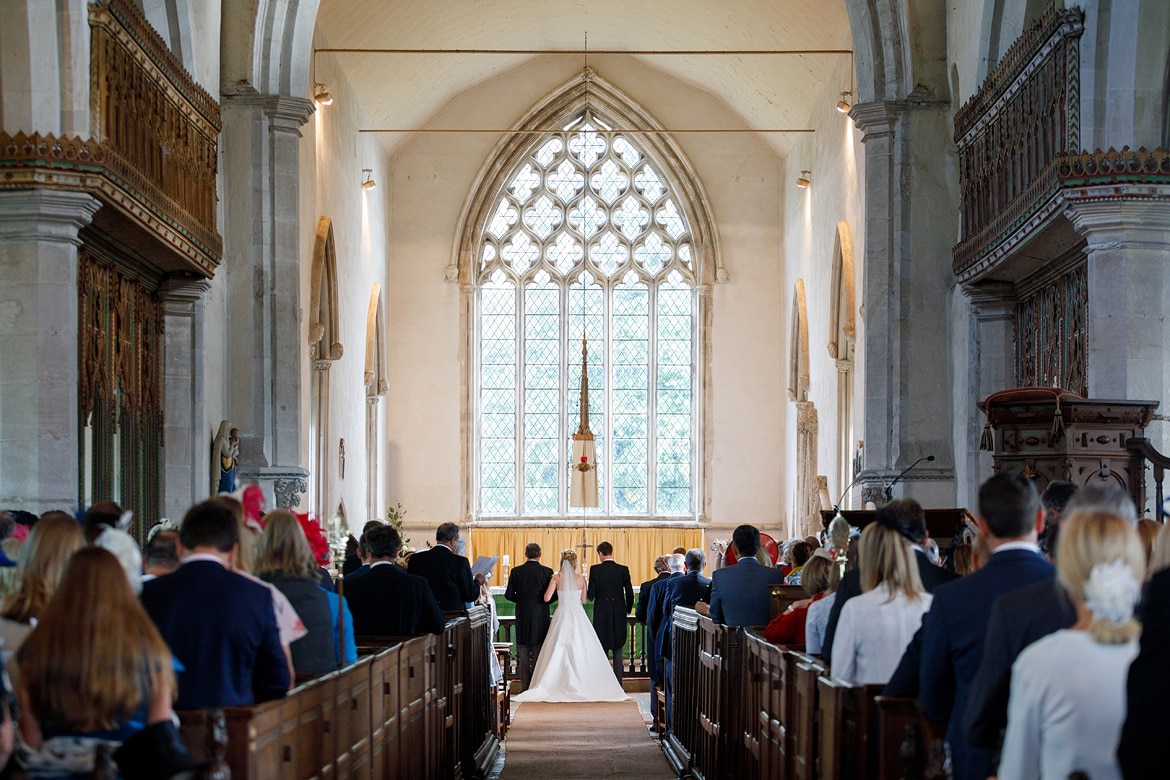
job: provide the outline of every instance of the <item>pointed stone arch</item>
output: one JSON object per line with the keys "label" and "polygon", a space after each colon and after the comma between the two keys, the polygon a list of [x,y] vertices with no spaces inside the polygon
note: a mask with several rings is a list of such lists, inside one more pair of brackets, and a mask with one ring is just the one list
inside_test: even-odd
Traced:
{"label": "pointed stone arch", "polygon": [[[481,237],[480,231],[497,196],[513,168],[533,146],[533,131],[557,130],[587,106],[594,114],[616,126],[645,130],[664,130],[663,126],[634,100],[587,67],[582,73],[553,92],[524,116],[500,142],[479,172],[461,212],[450,263],[445,272],[447,281],[469,285],[473,283],[476,265],[471,259],[479,256]],[[647,133],[639,138],[640,146],[651,158],[677,194],[692,232],[697,253],[696,282],[700,286],[727,281],[727,273],[722,261],[716,225],[705,191],[695,170],[677,142],[666,132]]]}
{"label": "pointed stone arch", "polygon": [[338,323],[339,309],[337,301],[338,287],[336,253],[331,218],[322,215],[318,223],[311,272],[309,344],[314,345],[314,359],[330,361],[340,359],[345,349],[340,341],[340,331]]}
{"label": "pointed stone arch", "polygon": [[382,504],[380,500],[381,474],[379,423],[380,400],[388,393],[385,352],[386,337],[384,309],[381,288],[377,282],[372,287],[367,315],[366,344],[364,381],[366,389],[366,467],[367,519],[380,517]]}
{"label": "pointed stone arch", "polygon": [[841,221],[837,223],[834,243],[832,267],[831,296],[829,301],[830,323],[830,339],[827,346],[830,358],[837,360],[852,360],[852,351],[856,336],[856,319],[854,255],[850,229],[847,222]]}
{"label": "pointed stone arch", "polygon": [[805,289],[803,279],[797,279],[794,289],[790,332],[789,379],[788,394],[790,401],[803,402],[808,400],[810,381],[808,330],[808,324]]}

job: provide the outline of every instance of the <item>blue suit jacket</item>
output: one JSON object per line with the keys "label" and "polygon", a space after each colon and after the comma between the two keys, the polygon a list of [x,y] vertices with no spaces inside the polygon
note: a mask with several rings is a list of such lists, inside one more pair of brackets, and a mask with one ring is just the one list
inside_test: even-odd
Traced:
{"label": "blue suit jacket", "polygon": [[1128,780],[1163,777],[1170,763],[1170,742],[1166,738],[1170,715],[1167,703],[1170,698],[1170,676],[1166,672],[1170,657],[1170,570],[1161,570],[1150,579],[1143,604],[1143,627],[1138,655],[1130,666],[1127,683],[1127,712],[1117,752],[1123,776]]}
{"label": "blue suit jacket", "polygon": [[199,560],[185,563],[174,573],[146,582],[140,600],[184,670],[178,673],[178,696],[174,709],[183,710],[246,705],[282,697],[288,690],[290,681],[288,667],[280,642],[271,593],[267,587],[227,570],[217,562]]}
{"label": "blue suit jacket", "polygon": [[710,610],[710,616],[713,621],[732,626],[764,626],[770,621],[770,584],[784,584],[784,574],[778,569],[762,566],[753,557],[741,557],[735,565],[713,571]]}
{"label": "blue suit jacket", "polygon": [[988,624],[993,605],[1000,596],[1024,586],[1054,578],[1054,567],[1040,554],[1025,550],[1013,549],[994,553],[987,564],[975,573],[936,588],[931,608],[924,618],[921,666],[919,670],[919,699],[927,718],[937,722],[949,721],[946,740],[950,743],[956,780],[971,778],[983,780],[991,774],[994,752],[968,745],[963,733],[962,724],[970,686],[980,666]]}
{"label": "blue suit jacket", "polygon": [[696,572],[688,572],[676,577],[672,577],[652,587],[648,626],[653,626],[656,644],[660,657],[672,658],[671,644],[673,613],[676,606],[693,607],[697,601],[709,601],[711,590],[711,580]]}

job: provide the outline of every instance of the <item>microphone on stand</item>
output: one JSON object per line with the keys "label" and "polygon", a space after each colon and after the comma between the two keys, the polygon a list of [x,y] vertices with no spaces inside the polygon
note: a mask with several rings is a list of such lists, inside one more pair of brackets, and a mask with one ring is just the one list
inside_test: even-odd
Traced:
{"label": "microphone on stand", "polygon": [[861,470],[843,491],[838,501],[833,507],[833,511],[837,513],[841,511],[840,506],[844,499],[848,494],[852,487],[864,478],[872,475],[872,470]]}
{"label": "microphone on stand", "polygon": [[918,459],[908,467],[899,473],[892,482],[885,486],[883,493],[887,502],[892,501],[892,488],[910,471],[923,461],[932,462],[936,459],[934,455],[929,455]]}

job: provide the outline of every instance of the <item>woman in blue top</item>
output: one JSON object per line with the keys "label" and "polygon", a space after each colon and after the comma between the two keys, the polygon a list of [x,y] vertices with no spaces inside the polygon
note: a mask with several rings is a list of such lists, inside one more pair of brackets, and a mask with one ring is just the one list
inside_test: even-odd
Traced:
{"label": "woman in blue top", "polygon": [[[254,569],[257,576],[276,587],[288,598],[309,633],[291,644],[294,670],[299,675],[321,675],[357,660],[352,619],[348,607],[342,604],[337,594],[322,588],[317,578],[318,567],[305,534],[296,518],[287,511],[275,510],[263,518],[264,530],[258,539]],[[339,623],[343,623],[345,631],[344,645],[339,634]],[[344,659],[338,653],[338,646],[344,647]],[[343,620],[338,615],[340,609],[343,613]]]}
{"label": "woman in blue top", "polygon": [[15,686],[21,713],[19,727],[22,743],[17,750],[32,777],[64,777],[91,774],[97,745],[107,743],[114,747],[146,726],[173,718],[172,704],[177,690],[171,652],[133,593],[119,561],[107,550],[90,546],[74,554],[56,592],[37,624],[17,653],[19,676]]}

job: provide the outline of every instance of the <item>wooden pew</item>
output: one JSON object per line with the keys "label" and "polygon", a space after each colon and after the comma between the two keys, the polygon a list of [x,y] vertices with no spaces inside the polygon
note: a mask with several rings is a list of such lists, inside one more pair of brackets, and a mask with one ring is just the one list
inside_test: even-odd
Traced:
{"label": "wooden pew", "polygon": [[793,733],[788,741],[791,751],[791,758],[788,763],[791,770],[790,776],[798,780],[814,780],[817,776],[817,692],[817,680],[828,668],[818,659],[803,653],[791,652],[793,695],[791,701],[791,718]]}
{"label": "wooden pew", "polygon": [[667,757],[675,771],[682,775],[692,768],[701,730],[698,686],[700,659],[699,615],[692,609],[679,607],[674,610],[672,628],[672,702],[671,725],[665,740]]}
{"label": "wooden pew", "polygon": [[698,692],[697,707],[699,726],[695,748],[692,759],[692,772],[698,780],[711,780],[719,776],[720,764],[731,760],[722,729],[723,725],[723,710],[726,705],[726,690],[723,679],[723,663],[724,643],[727,627],[713,623],[709,618],[700,618],[698,626],[699,641],[698,662]]}
{"label": "wooden pew", "polygon": [[929,722],[915,699],[878,696],[875,701],[877,709],[879,750],[877,758],[876,780],[946,780],[945,726]]}
{"label": "wooden pew", "polygon": [[876,707],[874,700],[884,686],[879,685],[863,686],[847,684],[826,674],[818,678],[818,760],[819,776],[827,780],[867,780],[875,776],[874,767],[877,752],[874,737],[876,733]]}
{"label": "wooden pew", "polygon": [[180,713],[182,734],[195,756],[213,755],[215,747],[206,737],[219,716],[227,739],[219,739],[226,764],[236,780],[308,780],[312,778],[440,778],[481,776],[489,769],[499,747],[491,723],[487,653],[489,634],[486,620],[469,613],[450,622],[442,635],[412,638],[376,652],[368,637],[361,641],[365,654],[356,663],[297,687],[286,698],[254,706]]}

